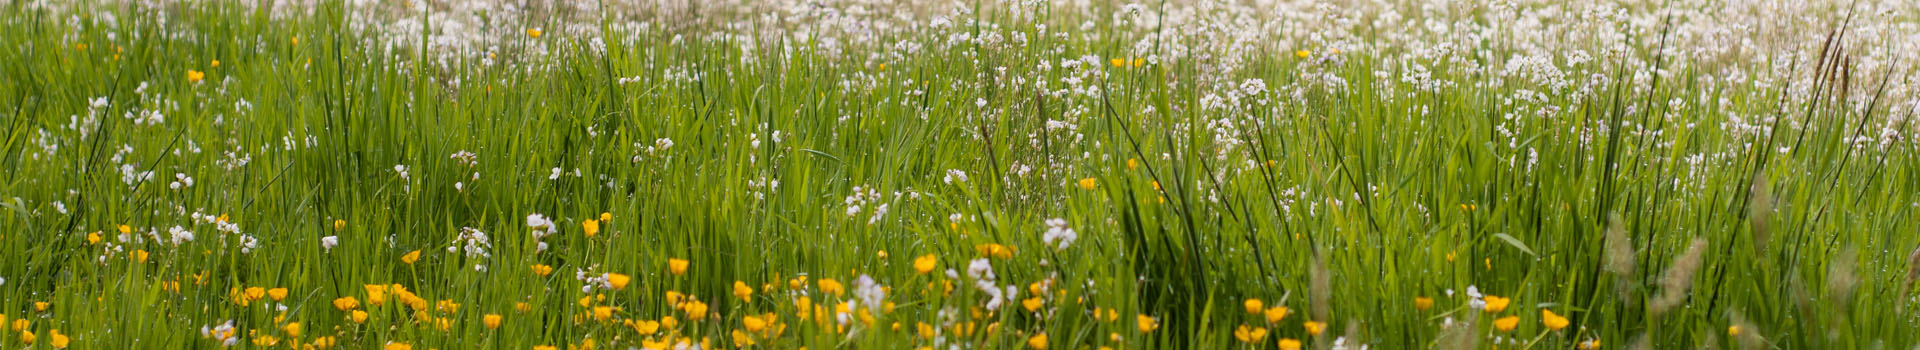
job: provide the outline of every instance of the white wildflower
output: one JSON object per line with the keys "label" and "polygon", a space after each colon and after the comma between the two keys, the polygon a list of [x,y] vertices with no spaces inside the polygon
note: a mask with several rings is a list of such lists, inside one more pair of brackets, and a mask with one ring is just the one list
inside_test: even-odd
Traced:
{"label": "white wildflower", "polygon": [[953,184],[956,182],[966,182],[968,178],[965,172],[957,169],[948,169],[944,178],[944,182],[948,184]]}
{"label": "white wildflower", "polygon": [[558,227],[550,220],[541,214],[535,213],[529,215],[526,219],[526,224],[530,230],[535,239],[540,239],[558,232]]}
{"label": "white wildflower", "polygon": [[1046,220],[1047,231],[1043,235],[1043,240],[1047,245],[1055,247],[1056,250],[1063,250],[1068,248],[1077,238],[1077,233],[1072,229],[1067,226],[1067,222],[1063,219],[1055,218]]}
{"label": "white wildflower", "polygon": [[886,295],[886,290],[872,279],[871,277],[863,274],[854,282],[854,295],[865,305],[872,307],[876,307],[882,305]]}

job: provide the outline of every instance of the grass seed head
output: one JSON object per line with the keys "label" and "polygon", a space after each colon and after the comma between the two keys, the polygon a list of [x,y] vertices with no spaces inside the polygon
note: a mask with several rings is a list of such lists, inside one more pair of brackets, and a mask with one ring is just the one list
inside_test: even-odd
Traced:
{"label": "grass seed head", "polygon": [[1764,176],[1756,176],[1751,186],[1748,207],[1748,217],[1751,227],[1754,249],[1756,254],[1764,254],[1770,239],[1770,228],[1771,216],[1775,208],[1773,198],[1768,181]]}
{"label": "grass seed head", "polygon": [[1618,214],[1610,215],[1609,226],[1605,232],[1606,255],[1605,270],[1615,276],[1616,280],[1615,286],[1617,296],[1621,301],[1630,303],[1632,299],[1632,292],[1637,283],[1634,282],[1636,253],[1629,234],[1623,221]]}
{"label": "grass seed head", "polygon": [[1687,291],[1690,287],[1695,274],[1702,263],[1702,255],[1708,244],[1704,238],[1696,238],[1687,250],[1675,260],[1662,276],[1660,281],[1661,293],[1658,297],[1649,303],[1650,312],[1655,315],[1660,315],[1685,302]]}

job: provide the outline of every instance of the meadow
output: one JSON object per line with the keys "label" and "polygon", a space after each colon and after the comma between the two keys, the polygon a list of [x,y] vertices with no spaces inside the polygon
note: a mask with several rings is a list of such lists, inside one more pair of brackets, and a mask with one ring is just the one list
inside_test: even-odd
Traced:
{"label": "meadow", "polygon": [[0,349],[66,349],[1337,349],[1891,349],[1920,347],[1913,287],[1920,276],[1920,170],[1912,119],[1919,107],[1920,3],[1888,0],[1315,1],[879,0],[554,1],[416,0],[14,0],[0,4]]}

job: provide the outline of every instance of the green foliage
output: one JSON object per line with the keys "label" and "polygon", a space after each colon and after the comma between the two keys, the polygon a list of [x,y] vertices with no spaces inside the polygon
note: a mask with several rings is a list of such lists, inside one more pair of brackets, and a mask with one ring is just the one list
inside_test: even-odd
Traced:
{"label": "green foliage", "polygon": [[[760,346],[778,348],[1021,347],[1042,333],[1052,348],[1247,348],[1235,331],[1243,326],[1268,329],[1259,349],[1293,338],[1322,349],[1337,341],[1389,349],[1448,347],[1451,331],[1479,346],[1569,348],[1595,340],[1607,346],[1837,348],[1906,347],[1915,344],[1909,309],[1916,186],[1912,141],[1854,142],[1889,125],[1891,106],[1854,104],[1900,76],[1855,76],[1840,54],[1799,62],[1804,89],[1710,80],[1714,66],[1670,64],[1655,38],[1635,38],[1639,50],[1576,66],[1581,87],[1551,91],[1473,71],[1434,70],[1431,79],[1458,83],[1434,89],[1376,73],[1404,70],[1384,52],[1340,52],[1322,47],[1271,47],[1220,77],[1203,58],[1134,52],[1136,36],[1102,20],[1093,32],[1045,31],[1082,22],[1070,13],[1026,22],[987,15],[956,28],[1025,34],[1024,47],[953,43],[932,27],[858,47],[786,42],[747,45],[753,37],[697,36],[725,25],[716,19],[667,30],[624,31],[604,23],[609,39],[559,33],[491,38],[496,50],[448,55],[412,46],[382,46],[335,2],[292,20],[218,2],[165,9],[101,6],[119,22],[26,9],[0,11],[0,196],[0,316],[29,322],[42,347],[56,328],[78,348],[208,348],[221,342],[205,332],[231,320],[243,345],[274,336],[282,346],[330,337],[346,348],[529,348],[537,345],[629,347],[670,334],[732,347],[748,317],[770,313],[783,330],[750,335]],[[371,305],[367,286],[400,285],[434,306]],[[1016,294],[993,312],[968,263],[990,262],[995,289]],[[862,275],[886,287],[885,306],[864,305],[855,288]],[[1468,287],[1514,301],[1499,313],[1476,310]],[[668,293],[683,293],[711,306],[713,318],[689,314]],[[1244,308],[1246,298],[1292,311],[1276,322]],[[920,54],[869,58],[895,41],[924,45]],[[354,296],[371,318],[359,324],[333,302]],[[285,300],[248,298],[248,287],[290,289]],[[530,225],[533,214],[551,218],[558,233],[541,239]],[[632,324],[667,317],[679,324],[641,335]],[[1050,229],[1071,229],[1078,237],[1064,248],[1045,238]],[[1563,331],[1546,328],[1540,309],[1570,318]],[[1060,92],[1059,82],[1075,76],[1096,93]],[[1256,80],[1260,89],[1228,100],[1220,92]],[[1630,252],[1608,246],[1609,225],[1623,232]],[[24,334],[8,325],[0,344],[17,348]],[[1681,257],[1697,239],[1707,244],[1691,266]],[[631,285],[608,289],[606,273],[632,276]],[[485,255],[468,251],[472,232],[484,233]],[[691,261],[684,276],[668,272],[668,259]],[[915,271],[914,259],[937,256],[932,272]],[[1663,293],[1678,293],[1678,307],[1653,306]],[[1519,317],[1513,331],[1495,331],[1495,319]],[[1487,45],[1488,57],[1506,57],[1519,49]],[[1159,329],[1142,333],[1139,315],[1155,318]],[[828,279],[846,285],[844,295],[821,289]],[[939,340],[918,335],[922,322],[938,329]],[[991,245],[1011,247],[1012,255],[988,258]],[[1325,322],[1325,334],[1308,334],[1307,321]],[[490,313],[504,316],[497,330],[481,321]],[[1756,114],[1778,117],[1750,130]]]}

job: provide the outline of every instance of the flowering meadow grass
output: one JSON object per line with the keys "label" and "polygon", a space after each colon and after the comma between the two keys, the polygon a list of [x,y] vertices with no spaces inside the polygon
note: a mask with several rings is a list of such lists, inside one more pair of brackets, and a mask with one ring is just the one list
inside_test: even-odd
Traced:
{"label": "flowering meadow grass", "polygon": [[1900,349],[1920,345],[1913,286],[1920,274],[1920,171],[1911,121],[1919,106],[1920,4],[1906,1],[1072,1],[673,0],[669,1],[299,0],[273,1],[24,0],[0,3],[0,284],[0,348],[137,349],[287,348],[292,349],[1253,349],[1576,348]]}

